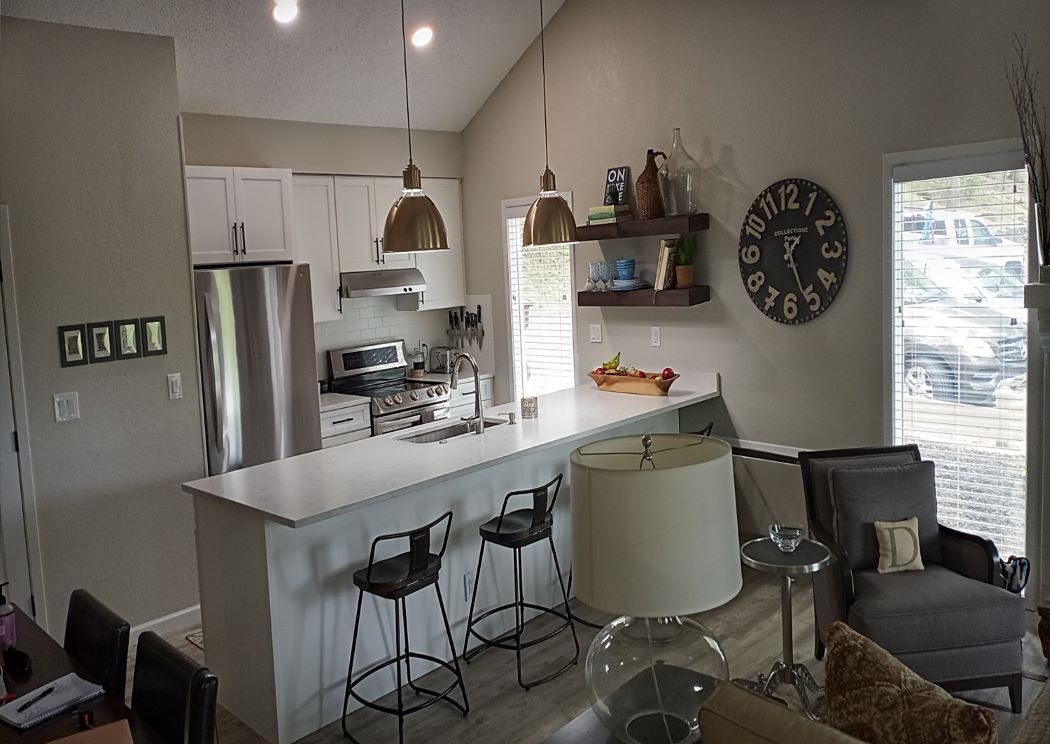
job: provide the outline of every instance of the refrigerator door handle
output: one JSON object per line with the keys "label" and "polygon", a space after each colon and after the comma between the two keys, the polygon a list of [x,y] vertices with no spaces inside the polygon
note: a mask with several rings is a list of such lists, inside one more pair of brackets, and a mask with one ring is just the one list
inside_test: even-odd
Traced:
{"label": "refrigerator door handle", "polygon": [[[210,402],[211,413],[210,417],[206,414],[205,418],[210,420],[211,435],[209,444],[211,449],[208,453],[210,475],[225,472],[229,464],[228,443],[225,433],[225,428],[219,418],[223,410],[219,397],[218,375],[221,368],[221,362],[215,337],[215,331],[213,323],[211,303],[207,303],[205,307],[204,328],[201,336],[204,346],[201,365],[205,367],[206,379],[211,379],[211,384],[204,386],[206,392],[210,394]],[[220,463],[212,462],[213,454]]]}

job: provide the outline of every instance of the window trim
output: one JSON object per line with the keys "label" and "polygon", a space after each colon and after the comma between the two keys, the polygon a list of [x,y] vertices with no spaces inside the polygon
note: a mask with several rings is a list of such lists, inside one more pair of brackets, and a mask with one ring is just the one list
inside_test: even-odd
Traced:
{"label": "window trim", "polygon": [[[510,288],[509,246],[507,239],[506,219],[525,216],[529,208],[535,200],[535,195],[501,200],[500,221],[503,273],[503,285],[505,297],[506,335],[507,340],[505,360],[508,372],[507,383],[512,399],[515,389],[514,379],[513,318],[512,298]],[[571,314],[573,361],[576,378],[575,384],[580,384],[580,373],[577,337],[577,304],[574,295],[570,299]],[[576,262],[575,255],[570,249],[570,286],[576,288]],[[572,210],[573,200],[571,191],[559,191]]]}

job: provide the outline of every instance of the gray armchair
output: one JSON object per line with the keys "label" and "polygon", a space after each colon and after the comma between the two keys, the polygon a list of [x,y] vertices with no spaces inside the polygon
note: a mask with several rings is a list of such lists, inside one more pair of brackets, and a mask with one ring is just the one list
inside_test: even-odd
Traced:
{"label": "gray armchair", "polygon": [[[882,646],[921,676],[950,691],[1008,686],[1013,712],[1021,712],[1021,640],[1024,634],[1023,600],[1000,586],[997,549],[991,540],[940,525],[936,520],[936,496],[932,486],[933,464],[923,469],[917,445],[799,452],[811,536],[830,547],[837,562],[813,576],[814,607],[816,624],[815,655],[824,657],[824,632],[835,620],[841,620]],[[921,548],[925,570],[883,574],[877,573],[878,549],[873,520],[893,521],[919,516]],[[915,487],[901,479],[916,480],[915,475],[924,483]],[[836,487],[840,502],[836,509]]]}

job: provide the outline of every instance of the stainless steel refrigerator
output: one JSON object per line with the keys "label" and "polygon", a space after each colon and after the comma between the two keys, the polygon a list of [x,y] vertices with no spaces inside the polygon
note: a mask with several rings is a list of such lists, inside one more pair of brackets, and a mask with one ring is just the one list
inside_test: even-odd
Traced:
{"label": "stainless steel refrigerator", "polygon": [[309,266],[304,264],[198,268],[194,273],[209,473],[213,475],[320,449],[320,421]]}

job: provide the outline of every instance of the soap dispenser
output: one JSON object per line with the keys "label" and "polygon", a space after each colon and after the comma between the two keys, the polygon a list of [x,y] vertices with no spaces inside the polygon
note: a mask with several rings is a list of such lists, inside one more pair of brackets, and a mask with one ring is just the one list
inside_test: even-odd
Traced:
{"label": "soap dispenser", "polygon": [[0,649],[4,649],[15,646],[16,642],[16,621],[14,605],[8,601],[3,589],[9,585],[9,581],[5,581],[0,584]]}

